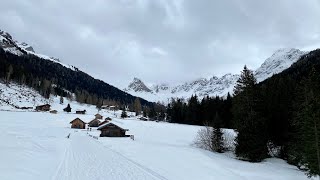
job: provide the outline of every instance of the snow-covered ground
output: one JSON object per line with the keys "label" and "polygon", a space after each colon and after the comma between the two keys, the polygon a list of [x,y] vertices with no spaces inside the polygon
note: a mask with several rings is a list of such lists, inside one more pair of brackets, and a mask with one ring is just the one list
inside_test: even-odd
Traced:
{"label": "snow-covered ground", "polygon": [[[95,128],[91,131],[71,129],[69,122],[77,117],[87,121],[92,120],[97,110],[94,106],[82,106],[76,103],[71,103],[71,107],[86,109],[89,113],[85,115],[68,114],[58,109],[66,105],[53,105],[58,110],[58,114],[53,114],[42,112],[24,112],[0,111],[1,126],[0,147],[0,180],[13,180],[28,179],[33,180],[42,179],[72,180],[105,179],[111,180],[126,179],[170,179],[174,180],[181,179],[207,179],[254,180],[258,179],[279,180],[308,180],[307,176],[296,168],[278,159],[268,159],[261,163],[249,163],[235,159],[231,153],[219,154],[199,149],[192,145],[198,130],[202,127],[156,122],[140,121],[135,118],[125,119],[119,119],[120,111],[115,112],[99,111],[104,117],[112,117],[114,122],[129,130],[126,134],[131,134],[135,137],[134,141],[129,138],[110,138],[106,137],[95,139],[88,135],[99,136],[99,132]],[[71,138],[65,138],[69,133]]]}

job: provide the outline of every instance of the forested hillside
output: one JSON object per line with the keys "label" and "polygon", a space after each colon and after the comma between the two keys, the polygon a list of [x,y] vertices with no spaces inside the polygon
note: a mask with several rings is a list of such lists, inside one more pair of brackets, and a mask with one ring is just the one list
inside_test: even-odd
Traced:
{"label": "forested hillside", "polygon": [[[15,55],[0,48],[0,78],[6,82],[13,81],[24,84],[37,90],[45,97],[49,97],[50,94],[55,94],[63,96],[68,96],[72,93],[75,93],[77,101],[90,104],[98,105],[102,105],[103,102],[112,102],[121,105],[127,105],[132,104],[137,97],[135,97],[116,88],[100,80],[94,78],[76,68],[72,69],[66,67],[58,63],[40,58],[40,57],[30,54],[26,54],[19,56]],[[153,104],[143,99],[139,99],[143,106],[151,106]]]}

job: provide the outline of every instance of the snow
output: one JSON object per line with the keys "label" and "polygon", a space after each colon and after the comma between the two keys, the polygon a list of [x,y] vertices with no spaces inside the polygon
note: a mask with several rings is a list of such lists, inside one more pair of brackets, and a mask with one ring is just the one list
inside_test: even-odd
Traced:
{"label": "snow", "polygon": [[[175,85],[169,85],[165,84],[155,85],[148,87],[143,83],[140,79],[134,78],[133,82],[123,91],[125,91],[135,96],[141,97],[147,100],[154,102],[158,102],[165,104],[169,103],[171,98],[182,98],[187,99],[196,94],[198,96],[202,98],[208,95],[212,97],[217,96],[226,97],[228,93],[233,94],[233,90],[236,83],[240,76],[241,75],[235,74],[230,74],[230,73],[220,77],[213,76],[213,77],[209,79],[203,78],[196,79],[196,80]],[[288,68],[294,63],[299,60],[300,57],[307,53],[296,49],[286,48],[277,50],[272,56],[265,60],[265,62],[259,68],[254,71],[254,74],[258,82],[261,82],[275,74],[277,74]]]}
{"label": "snow", "polygon": [[[254,180],[258,179],[273,180],[308,180],[307,176],[296,168],[279,159],[268,159],[261,163],[251,163],[237,160],[232,153],[219,154],[196,148],[192,145],[198,131],[201,127],[160,122],[140,121],[135,117],[120,120],[121,111],[111,112],[105,110],[98,112],[105,117],[111,117],[113,122],[129,130],[126,134],[135,136],[134,141],[129,138],[116,138],[100,137],[96,139],[90,136],[98,137],[100,133],[94,127],[92,131],[71,129],[69,122],[77,117],[81,119],[93,119],[98,110],[93,106],[81,106],[89,113],[85,115],[61,112],[62,105],[56,104],[52,106],[58,110],[58,114],[52,114],[45,112],[24,112],[0,111],[2,125],[0,129],[1,133],[0,140],[0,179],[6,180],[27,179],[33,180],[42,179],[76,180],[99,179],[117,180],[122,179],[182,179],[186,180],[190,179],[210,179]],[[71,102],[71,107],[77,106],[80,108],[80,104]],[[233,130],[224,130],[229,131],[232,135]],[[70,139],[66,138],[70,133]]]}
{"label": "snow", "polygon": [[14,83],[10,83],[9,85],[6,85],[0,82],[0,109],[3,110],[16,110],[15,106],[22,107],[35,107],[33,106],[44,104],[48,102],[49,101],[45,99],[41,96],[34,90],[22,85],[18,85]]}

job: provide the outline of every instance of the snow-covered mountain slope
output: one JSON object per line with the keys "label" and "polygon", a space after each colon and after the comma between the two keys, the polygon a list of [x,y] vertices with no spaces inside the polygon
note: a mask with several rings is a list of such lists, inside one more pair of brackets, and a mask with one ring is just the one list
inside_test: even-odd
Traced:
{"label": "snow-covered mountain slope", "polygon": [[[155,85],[148,87],[140,80],[134,77],[134,81],[124,90],[133,95],[141,97],[150,101],[165,103],[169,102],[171,98],[188,98],[195,94],[201,97],[207,96],[225,96],[229,93],[232,95],[234,87],[240,75],[236,74],[226,74],[225,76],[219,77],[214,76],[208,79],[204,78],[201,78],[193,81],[171,86],[166,84]],[[272,56],[265,60],[265,61],[259,68],[254,71],[255,76],[258,82],[261,82],[275,74],[277,74],[290,67],[294,63],[299,60],[301,56],[307,53],[296,49],[290,49],[280,49],[275,52]]]}
{"label": "snow-covered mountain slope", "polygon": [[0,111],[6,110],[11,111],[34,111],[35,107],[39,105],[47,104],[47,103],[51,105],[51,109],[61,111],[70,103],[73,112],[77,110],[82,110],[86,109],[88,113],[97,113],[96,107],[92,105],[82,104],[75,101],[71,99],[64,98],[64,103],[60,105],[60,97],[52,95],[47,99],[42,96],[35,90],[26,86],[17,84],[15,83],[11,83],[7,85],[0,81]]}
{"label": "snow-covered mountain slope", "polygon": [[255,72],[255,77],[257,78],[258,82],[260,82],[270,77],[275,74],[277,74],[288,68],[294,63],[299,60],[300,57],[307,53],[308,52],[304,52],[297,49],[278,49],[272,56],[265,60],[265,61]]}
{"label": "snow-covered mountain slope", "polygon": [[38,92],[32,89],[25,86],[12,83],[11,82],[8,86],[0,82],[0,110],[15,110],[24,107],[29,107],[33,108],[37,105],[48,103],[48,100],[47,100],[41,96]]}
{"label": "snow-covered mountain slope", "polygon": [[11,52],[11,53],[16,55],[21,56],[25,54],[29,54],[37,56],[43,59],[52,61],[56,63],[58,63],[64,66],[73,70],[77,70],[79,69],[74,66],[65,64],[61,62],[60,61],[58,58],[50,57],[49,56],[37,53],[35,51],[32,46],[31,46],[24,42],[19,42],[16,40],[7,32],[0,30],[0,47],[1,47],[6,51]]}

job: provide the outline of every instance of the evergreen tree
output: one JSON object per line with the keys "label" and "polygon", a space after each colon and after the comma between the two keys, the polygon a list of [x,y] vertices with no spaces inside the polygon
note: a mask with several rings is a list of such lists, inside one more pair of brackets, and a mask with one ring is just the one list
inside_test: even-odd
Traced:
{"label": "evergreen tree", "polygon": [[292,148],[291,154],[291,160],[295,157],[295,163],[301,167],[305,167],[305,168],[310,176],[316,175],[320,175],[320,141],[319,137],[320,133],[320,74],[313,68],[310,74],[310,76],[305,82],[302,93],[303,93],[302,98],[297,102],[298,106],[297,113],[295,117],[295,123],[297,130],[294,140],[291,144]]}
{"label": "evergreen tree", "polygon": [[201,121],[200,123],[198,116],[199,110],[199,104],[198,99],[196,95],[195,96],[191,95],[193,96],[189,99],[188,104],[188,106],[186,108],[186,120],[187,124],[190,124],[201,125]]}
{"label": "evergreen tree", "polygon": [[233,112],[234,116],[236,128],[238,132],[238,135],[236,139],[236,155],[242,159],[254,162],[260,161],[267,157],[267,139],[265,131],[265,120],[261,116],[259,109],[260,101],[258,91],[256,84],[256,80],[254,76],[252,71],[245,66],[237,83],[234,90],[235,97],[233,103]]}
{"label": "evergreen tree", "polygon": [[154,105],[150,110],[148,114],[148,116],[149,118],[154,120],[157,119],[157,112],[155,110]]}
{"label": "evergreen tree", "polygon": [[128,116],[127,117],[127,113],[124,109],[121,114],[121,118],[127,118]]}
{"label": "evergreen tree", "polygon": [[224,152],[224,148],[223,133],[221,129],[222,124],[221,119],[218,113],[218,111],[215,116],[214,123],[213,122],[213,127],[212,144],[213,150],[219,153],[220,153]]}
{"label": "evergreen tree", "polygon": [[66,112],[71,112],[72,107],[71,109],[70,104],[68,104],[66,108],[62,109]]}

